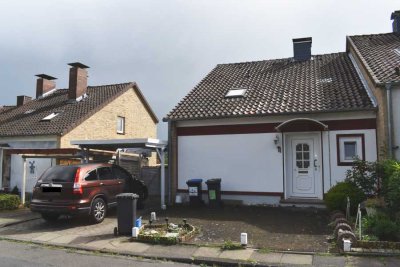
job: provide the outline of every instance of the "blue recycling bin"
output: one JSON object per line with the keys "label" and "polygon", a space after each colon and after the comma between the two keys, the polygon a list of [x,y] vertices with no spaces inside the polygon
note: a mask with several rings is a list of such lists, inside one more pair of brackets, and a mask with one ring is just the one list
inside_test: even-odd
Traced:
{"label": "blue recycling bin", "polygon": [[188,192],[190,200],[190,205],[195,206],[199,206],[203,204],[202,197],[202,179],[191,179],[186,182],[188,186]]}

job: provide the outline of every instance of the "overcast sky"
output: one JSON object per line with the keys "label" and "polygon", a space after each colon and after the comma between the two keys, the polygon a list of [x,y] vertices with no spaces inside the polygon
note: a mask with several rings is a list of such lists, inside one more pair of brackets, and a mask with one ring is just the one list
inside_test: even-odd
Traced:
{"label": "overcast sky", "polygon": [[391,32],[392,28],[390,19],[391,11],[400,10],[400,1],[302,0],[291,1],[225,0],[161,0],[157,1],[89,0],[64,1],[46,0],[0,0],[0,105],[16,105],[16,95],[35,95],[35,74],[42,73],[57,77],[57,88],[68,88],[68,63],[78,61],[89,66],[89,85],[96,85],[136,81],[160,120],[159,138],[167,138],[166,124],[161,120],[216,64],[291,57],[293,52],[291,38],[312,36],[312,54],[320,54],[345,51],[345,35]]}

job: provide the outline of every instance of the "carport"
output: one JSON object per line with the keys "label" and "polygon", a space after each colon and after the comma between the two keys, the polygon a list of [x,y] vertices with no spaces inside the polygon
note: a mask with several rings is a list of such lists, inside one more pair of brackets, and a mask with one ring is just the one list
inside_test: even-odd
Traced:
{"label": "carport", "polygon": [[[25,205],[26,180],[27,173],[26,171],[27,167],[26,158],[40,158],[63,159],[79,159],[81,160],[89,157],[89,154],[83,154],[81,150],[74,148],[59,148],[51,149],[53,148],[41,149],[19,148],[4,148],[4,155],[20,155],[23,160],[23,175],[21,193],[21,203]],[[98,151],[92,151],[91,154],[94,155],[98,155],[109,156],[114,153]]]}
{"label": "carport", "polygon": [[113,152],[118,151],[121,149],[141,149],[151,151],[156,151],[160,159],[161,167],[161,208],[166,210],[165,199],[165,153],[167,146],[167,141],[163,141],[158,139],[146,138],[138,138],[136,139],[122,139],[100,140],[79,140],[71,141],[71,145],[76,145],[80,147],[83,157],[84,162],[88,162],[88,157],[90,150],[113,151]]}

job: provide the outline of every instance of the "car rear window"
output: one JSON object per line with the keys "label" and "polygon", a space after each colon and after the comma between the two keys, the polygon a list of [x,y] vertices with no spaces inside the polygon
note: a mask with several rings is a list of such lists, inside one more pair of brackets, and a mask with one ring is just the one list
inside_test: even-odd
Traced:
{"label": "car rear window", "polygon": [[79,167],[73,166],[54,166],[45,171],[39,180],[43,182],[74,182],[75,175],[78,168]]}

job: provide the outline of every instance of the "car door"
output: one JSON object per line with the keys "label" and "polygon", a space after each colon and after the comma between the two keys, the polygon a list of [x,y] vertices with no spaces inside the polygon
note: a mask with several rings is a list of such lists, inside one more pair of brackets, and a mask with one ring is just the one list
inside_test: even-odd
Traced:
{"label": "car door", "polygon": [[99,184],[103,190],[102,190],[107,197],[108,203],[110,205],[114,205],[116,202],[116,196],[119,192],[118,188],[120,187],[120,181],[114,178],[113,172],[109,166],[102,166],[97,169],[97,171],[99,179]]}
{"label": "car door", "polygon": [[125,170],[119,166],[115,165],[112,167],[115,178],[119,181],[120,188],[119,186],[119,193],[128,192],[132,192],[131,187],[132,189],[132,184],[133,180],[132,176]]}

